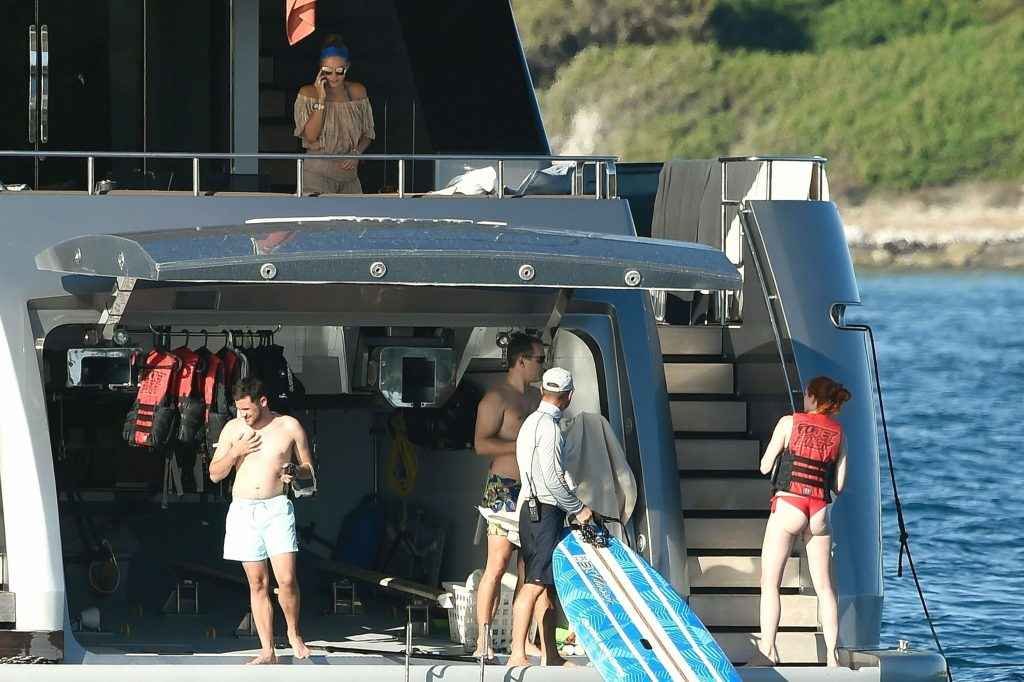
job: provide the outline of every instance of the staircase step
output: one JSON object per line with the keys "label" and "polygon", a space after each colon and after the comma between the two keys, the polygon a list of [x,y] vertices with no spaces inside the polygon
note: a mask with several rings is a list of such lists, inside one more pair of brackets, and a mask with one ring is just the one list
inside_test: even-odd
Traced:
{"label": "staircase step", "polygon": [[732,394],[734,390],[734,368],[731,363],[717,362],[691,362],[673,363],[669,362],[663,365],[668,393],[707,394]]}
{"label": "staircase step", "polygon": [[663,355],[714,355],[719,356],[723,354],[722,333],[721,327],[706,327],[676,326],[658,325],[658,332]]}
{"label": "staircase step", "polygon": [[[689,603],[706,627],[749,627],[756,631],[759,627],[759,612],[760,594],[691,594]],[[817,598],[811,595],[783,594],[781,598],[781,627],[818,627],[817,606]]]}
{"label": "staircase step", "polygon": [[[688,571],[691,587],[733,588],[738,587],[746,588],[759,587],[761,572],[761,558],[757,556],[702,555],[688,557]],[[784,569],[781,588],[800,588],[800,558],[790,556]]]}
{"label": "staircase step", "polygon": [[[825,664],[825,646],[823,635],[818,632],[783,632],[777,632],[776,644],[781,664]],[[744,663],[750,660],[755,651],[759,635],[755,631],[750,633],[742,632],[722,632],[714,633],[714,637],[733,663]]]}
{"label": "staircase step", "polygon": [[670,400],[669,404],[673,430],[677,432],[696,432],[747,433],[747,406],[745,402],[734,400]]}
{"label": "staircase step", "polygon": [[[767,518],[705,518],[685,517],[684,521],[687,549],[698,553],[702,550],[730,550],[737,553],[760,553],[762,545]],[[803,540],[799,538],[794,543],[794,553],[803,547]]]}
{"label": "staircase step", "polygon": [[757,469],[759,462],[759,441],[751,439],[676,439],[675,447],[679,471],[709,470],[752,471]]}
{"label": "staircase step", "polygon": [[695,477],[680,479],[680,491],[683,508],[687,510],[768,510],[771,495],[770,482],[764,478],[727,478]]}

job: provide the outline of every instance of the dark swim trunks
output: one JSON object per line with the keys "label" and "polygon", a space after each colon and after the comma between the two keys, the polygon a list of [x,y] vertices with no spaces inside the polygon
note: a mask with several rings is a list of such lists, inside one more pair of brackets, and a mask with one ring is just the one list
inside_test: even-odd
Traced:
{"label": "dark swim trunks", "polygon": [[524,503],[520,512],[519,524],[520,528],[521,552],[525,565],[525,582],[552,587],[555,583],[552,566],[553,552],[560,541],[565,527],[565,511],[555,506],[539,503],[540,519],[536,522],[529,520],[528,505]]}

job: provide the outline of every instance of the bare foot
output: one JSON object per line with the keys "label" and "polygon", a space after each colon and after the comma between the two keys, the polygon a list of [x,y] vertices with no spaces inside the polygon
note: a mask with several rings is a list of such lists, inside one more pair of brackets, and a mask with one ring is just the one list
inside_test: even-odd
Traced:
{"label": "bare foot", "polygon": [[293,657],[299,659],[306,659],[311,655],[311,651],[300,635],[296,633],[297,634],[290,634],[288,637],[289,642],[293,650]]}
{"label": "bare foot", "polygon": [[275,651],[271,651],[269,652],[262,652],[257,656],[248,662],[247,665],[259,665],[274,664],[278,663]]}
{"label": "bare foot", "polygon": [[524,655],[522,656],[510,655],[507,661],[506,665],[509,667],[524,667],[532,665],[528,657]]}
{"label": "bare foot", "polygon": [[542,651],[538,645],[532,642],[527,641],[525,649],[527,656],[538,657],[542,657]]}
{"label": "bare foot", "polygon": [[832,651],[827,655],[826,660],[826,665],[829,667],[839,667],[839,663],[837,659],[836,652]]}
{"label": "bare foot", "polygon": [[777,658],[770,657],[758,649],[757,649],[751,658],[747,661],[746,666],[755,667],[769,667],[776,666],[778,663]]}

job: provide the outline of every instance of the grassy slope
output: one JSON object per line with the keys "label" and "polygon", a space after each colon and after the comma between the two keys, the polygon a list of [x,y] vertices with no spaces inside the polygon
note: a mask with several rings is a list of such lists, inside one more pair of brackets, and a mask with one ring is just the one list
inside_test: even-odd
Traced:
{"label": "grassy slope", "polygon": [[655,160],[678,156],[696,158],[728,153],[821,153],[841,167],[846,188],[905,188],[949,183],[959,180],[1020,178],[1024,173],[1024,20],[1019,13],[992,24],[926,34],[902,36],[878,46],[788,54],[720,50],[713,43],[696,44],[683,40],[646,46],[588,47],[559,71],[553,85],[540,94],[545,123],[557,149],[574,130],[574,116],[597,123],[595,128],[573,138],[572,147],[619,153],[627,160]]}

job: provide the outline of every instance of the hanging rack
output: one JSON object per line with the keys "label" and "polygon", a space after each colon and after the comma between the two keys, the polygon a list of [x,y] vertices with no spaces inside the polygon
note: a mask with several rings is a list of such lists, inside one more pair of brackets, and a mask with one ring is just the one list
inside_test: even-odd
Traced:
{"label": "hanging rack", "polygon": [[280,324],[270,329],[252,330],[233,330],[209,331],[205,329],[194,332],[183,328],[179,331],[174,331],[169,327],[155,327],[151,324],[145,329],[122,328],[128,335],[150,333],[162,338],[175,337],[188,337],[201,334],[207,339],[211,337],[221,337],[233,342],[236,334],[243,338],[255,339],[255,335],[272,337],[284,327]]}

